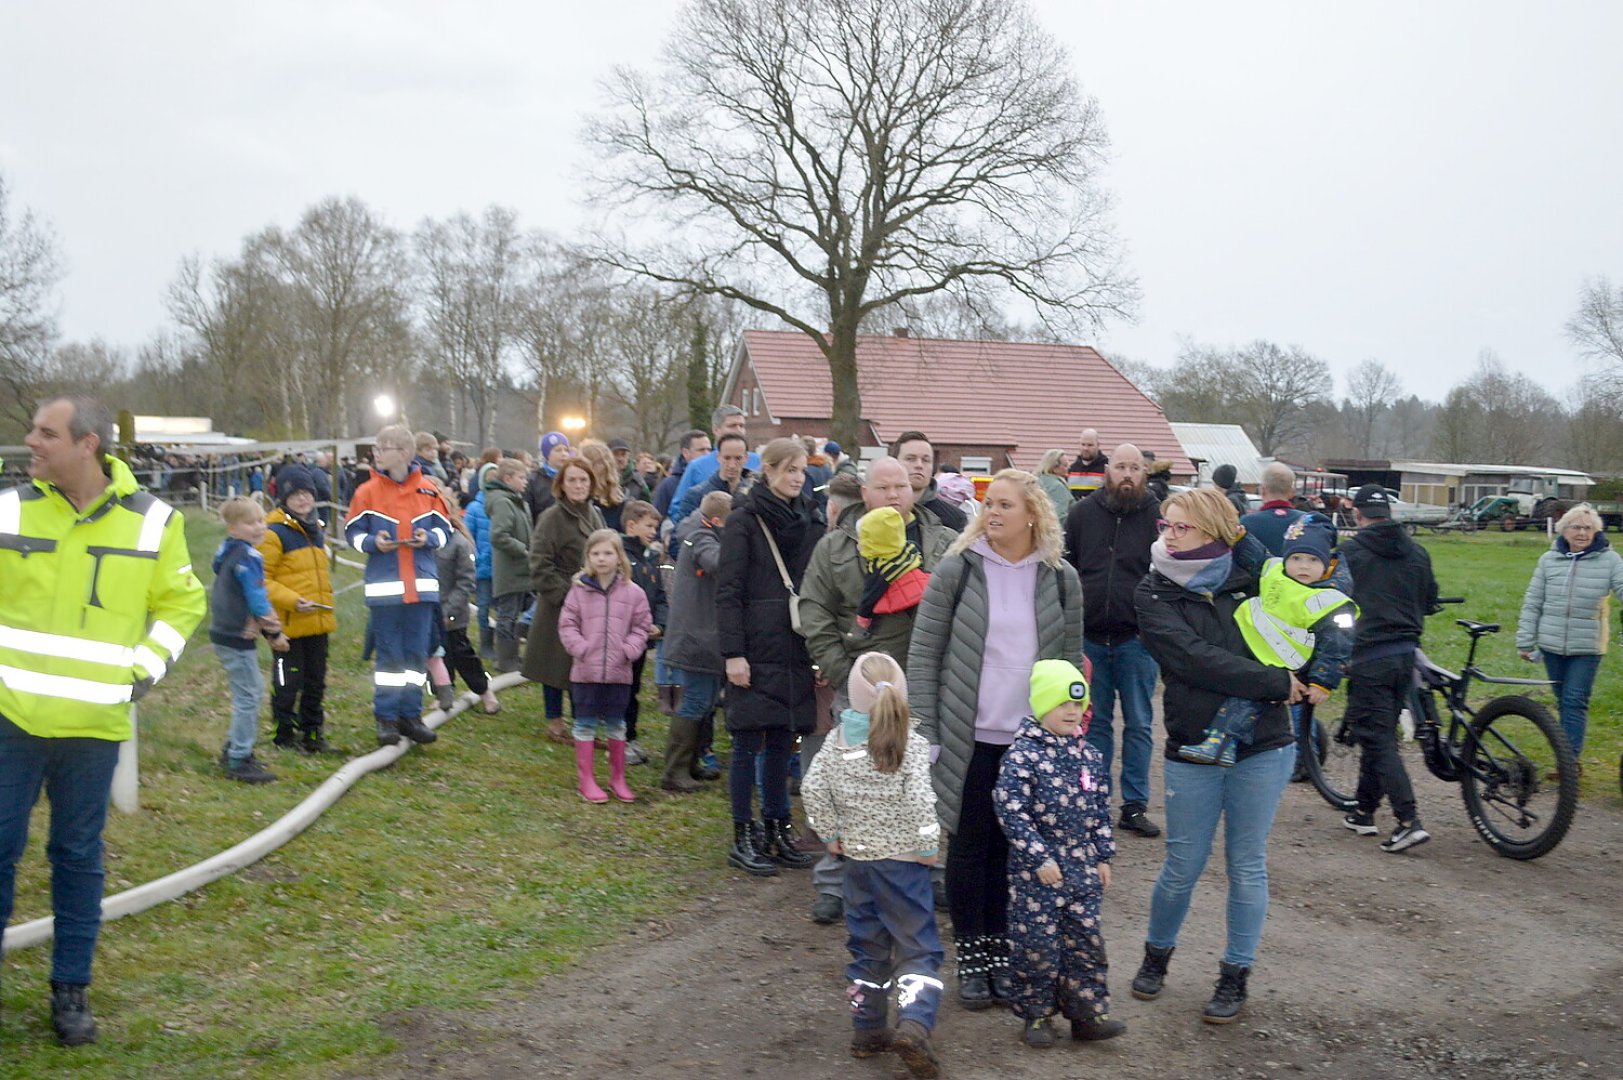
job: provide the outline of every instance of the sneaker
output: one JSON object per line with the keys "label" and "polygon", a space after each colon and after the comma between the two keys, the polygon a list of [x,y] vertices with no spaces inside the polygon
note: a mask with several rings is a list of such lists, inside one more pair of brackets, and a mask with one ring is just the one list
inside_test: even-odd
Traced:
{"label": "sneaker", "polygon": [[1123,807],[1118,825],[1120,829],[1148,838],[1153,838],[1161,835],[1161,829],[1147,817],[1146,808],[1138,804],[1128,804]]}
{"label": "sneaker", "polygon": [[226,766],[225,775],[231,779],[250,784],[263,784],[277,781],[276,775],[265,768],[254,756],[239,760],[231,760]]}
{"label": "sneaker", "polygon": [[1026,1021],[1024,1027],[1021,1040],[1030,1048],[1041,1049],[1052,1048],[1055,1044],[1055,1038],[1050,1017],[1046,1016]]}
{"label": "sneaker", "polygon": [[836,923],[843,919],[843,900],[840,895],[829,893],[819,893],[811,908],[811,916],[814,922],[825,925]]}
{"label": "sneaker", "polygon": [[626,761],[628,765],[646,765],[650,759],[648,755],[634,739],[626,743]]}
{"label": "sneaker", "polygon": [[1381,842],[1380,847],[1384,852],[1397,853],[1422,844],[1430,840],[1430,834],[1424,830],[1418,818],[1409,823],[1400,823],[1388,839]]}
{"label": "sneaker", "polygon": [[1378,831],[1372,814],[1354,811],[1345,814],[1342,820],[1343,826],[1361,836],[1374,836]]}

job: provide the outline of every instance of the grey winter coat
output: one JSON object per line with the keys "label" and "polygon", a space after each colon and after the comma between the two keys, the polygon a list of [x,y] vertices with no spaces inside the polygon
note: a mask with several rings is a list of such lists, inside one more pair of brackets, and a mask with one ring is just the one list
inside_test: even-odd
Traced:
{"label": "grey winter coat", "polygon": [[1602,534],[1597,534],[1588,549],[1576,554],[1569,551],[1564,537],[1558,537],[1551,549],[1540,556],[1524,597],[1517,630],[1516,648],[1521,651],[1537,650],[1556,655],[1604,655],[1609,648],[1611,596],[1615,595],[1623,601],[1623,559]]}
{"label": "grey winter coat", "polygon": [[[836,525],[816,545],[800,588],[802,630],[811,658],[831,685],[844,689],[854,660],[867,651],[883,651],[905,666],[917,609],[875,616],[871,634],[865,635],[855,622],[866,576],[858,546],[857,527],[865,507],[860,503],[845,509]],[[933,573],[958,535],[946,527],[928,510],[915,508],[921,531],[922,570]]]}
{"label": "grey winter coat", "polygon": [[[947,557],[932,575],[917,613],[906,667],[910,710],[918,733],[941,750],[932,772],[942,826],[950,833],[956,832],[968,766],[973,755],[982,653],[989,629],[987,585],[979,554],[967,551]],[[1063,562],[1058,570],[1044,562],[1040,567],[1036,587],[1036,618],[1040,659],[1067,659],[1081,667],[1082,639],[1082,589],[1075,568]],[[969,574],[959,595],[959,582]]]}
{"label": "grey winter coat", "polygon": [[499,481],[493,472],[487,479],[483,489],[486,513],[490,523],[490,541],[492,553],[492,596],[500,596],[531,591],[529,556],[532,522],[528,509],[521,495]]}
{"label": "grey winter coat", "polygon": [[663,650],[665,663],[683,670],[720,676],[726,670],[719,646],[715,604],[716,572],[720,554],[720,530],[704,524],[701,516],[695,514],[676,525],[671,541],[676,557]]}
{"label": "grey winter coat", "polygon": [[475,555],[471,541],[458,530],[453,529],[447,542],[436,550],[440,595],[441,618],[445,628],[466,630],[470,623],[470,609],[475,593]]}

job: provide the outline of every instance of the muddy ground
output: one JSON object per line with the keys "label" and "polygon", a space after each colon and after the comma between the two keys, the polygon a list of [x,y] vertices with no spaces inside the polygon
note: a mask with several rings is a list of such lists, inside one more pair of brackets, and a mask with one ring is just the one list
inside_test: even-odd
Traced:
{"label": "muddy ground", "polygon": [[[1031,1051],[1018,1044],[1019,1023],[1003,1010],[970,1014],[955,1005],[951,977],[935,1037],[946,1077],[1210,1077],[1465,1078],[1493,1080],[1623,1076],[1623,817],[1609,804],[1583,803],[1571,834],[1553,854],[1527,864],[1500,858],[1474,837],[1455,787],[1434,780],[1411,761],[1431,844],[1392,856],[1340,827],[1338,816],[1306,784],[1290,786],[1271,843],[1272,906],[1244,1018],[1225,1028],[1200,1022],[1222,947],[1223,879],[1217,854],[1200,885],[1161,999],[1140,1003],[1126,991],[1138,960],[1162,841],[1121,835],[1114,885],[1104,907],[1115,1015],[1130,1027],[1113,1042]],[[465,1013],[415,1011],[386,1018],[404,1049],[368,1075],[381,1078],[614,1077],[905,1077],[896,1058],[850,1059],[841,970],[846,959],[843,928],[811,922],[809,872],[785,872],[774,880],[735,879],[660,925],[644,926],[571,972],[545,980],[521,999]]]}

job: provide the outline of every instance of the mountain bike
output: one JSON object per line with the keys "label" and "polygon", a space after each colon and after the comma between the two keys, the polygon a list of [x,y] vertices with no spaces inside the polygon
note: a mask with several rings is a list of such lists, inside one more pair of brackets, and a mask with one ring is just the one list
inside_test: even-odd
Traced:
{"label": "mountain bike", "polygon": [[[1558,723],[1544,706],[1520,694],[1497,697],[1475,710],[1466,701],[1472,681],[1506,685],[1549,686],[1548,680],[1488,676],[1474,662],[1480,638],[1501,630],[1499,625],[1458,619],[1471,641],[1466,662],[1460,673],[1450,672],[1417,651],[1415,684],[1407,704],[1428,770],[1445,782],[1459,783],[1469,819],[1483,840],[1500,855],[1521,860],[1537,858],[1558,846],[1570,827],[1579,797],[1575,758]],[[1328,803],[1339,810],[1354,811],[1360,748],[1344,716],[1315,715],[1312,706],[1304,704],[1297,746],[1310,781]],[[1450,716],[1446,735],[1440,723],[1439,700]],[[1460,603],[1462,598],[1445,598],[1442,603]]]}

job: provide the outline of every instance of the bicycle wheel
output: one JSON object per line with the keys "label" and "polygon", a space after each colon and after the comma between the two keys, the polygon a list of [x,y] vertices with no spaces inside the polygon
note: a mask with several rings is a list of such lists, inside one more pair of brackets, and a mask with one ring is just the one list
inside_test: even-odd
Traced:
{"label": "bicycle wheel", "polygon": [[1460,746],[1462,794],[1471,822],[1483,839],[1500,855],[1521,860],[1535,859],[1556,847],[1567,833],[1576,809],[1578,794],[1577,769],[1566,738],[1547,709],[1526,697],[1508,696],[1492,700],[1474,716],[1464,743]]}
{"label": "bicycle wheel", "polygon": [[1334,808],[1343,812],[1357,809],[1356,796],[1360,751],[1341,714],[1341,704],[1333,699],[1317,709],[1304,703],[1298,740],[1298,754],[1315,789]]}

